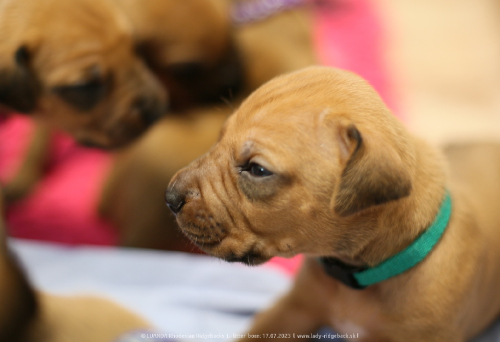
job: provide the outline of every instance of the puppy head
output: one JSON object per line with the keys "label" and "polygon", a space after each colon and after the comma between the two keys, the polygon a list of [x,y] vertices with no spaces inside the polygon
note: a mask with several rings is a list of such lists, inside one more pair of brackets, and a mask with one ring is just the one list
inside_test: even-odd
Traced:
{"label": "puppy head", "polygon": [[117,147],[129,142],[141,133],[164,112],[166,99],[163,89],[137,55],[128,21],[106,0],[44,1],[23,0],[5,2],[0,12],[0,104],[10,109],[32,115],[68,132],[81,142],[104,147]]}
{"label": "puppy head", "polygon": [[373,90],[360,78],[347,72],[321,67],[312,67],[273,80],[251,95],[225,125],[220,140],[212,150],[174,176],[167,191],[166,199],[169,206],[177,215],[177,220],[183,232],[208,253],[230,261],[240,261],[250,264],[258,264],[274,256],[290,256],[300,253],[325,256],[346,256],[373,236],[374,221],[384,206],[408,195],[411,189],[411,175],[406,169],[406,153],[411,148],[406,134]]}
{"label": "puppy head", "polygon": [[140,44],[142,54],[150,66],[166,85],[171,98],[170,105],[174,110],[182,110],[194,104],[205,103],[220,101],[222,97],[230,98],[235,95],[242,86],[243,78],[243,66],[232,36],[232,29],[229,13],[230,2],[218,0],[149,0],[145,3],[134,0],[120,2],[132,20],[137,40]]}

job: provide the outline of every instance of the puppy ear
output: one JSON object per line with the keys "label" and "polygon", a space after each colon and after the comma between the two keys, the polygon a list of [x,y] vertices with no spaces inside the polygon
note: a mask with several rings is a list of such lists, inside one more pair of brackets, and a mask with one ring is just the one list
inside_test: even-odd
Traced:
{"label": "puppy ear", "polygon": [[334,209],[341,216],[348,216],[375,205],[386,203],[409,195],[411,190],[411,183],[410,176],[397,153],[390,145],[379,142],[375,138],[365,139],[358,129],[352,124],[339,126],[339,140],[341,156],[346,162],[334,200]]}
{"label": "puppy ear", "polygon": [[40,87],[33,73],[30,69],[29,62],[30,57],[28,49],[22,45],[15,53],[13,57],[13,63],[9,63],[9,66],[0,66],[0,105],[19,112],[26,113],[32,112],[35,108],[37,99],[40,92]]}

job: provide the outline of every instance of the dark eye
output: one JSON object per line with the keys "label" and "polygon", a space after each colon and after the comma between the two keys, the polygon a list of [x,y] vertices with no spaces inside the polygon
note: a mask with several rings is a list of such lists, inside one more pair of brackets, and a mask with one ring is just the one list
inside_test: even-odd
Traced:
{"label": "dark eye", "polygon": [[93,80],[88,82],[72,85],[55,87],[54,90],[61,98],[70,104],[81,110],[86,111],[92,109],[99,102],[103,99],[106,93],[106,87],[104,82],[100,80]]}
{"label": "dark eye", "polygon": [[256,177],[267,177],[273,175],[273,173],[262,166],[256,163],[251,163],[246,166],[247,167],[242,168],[242,171],[245,171]]}

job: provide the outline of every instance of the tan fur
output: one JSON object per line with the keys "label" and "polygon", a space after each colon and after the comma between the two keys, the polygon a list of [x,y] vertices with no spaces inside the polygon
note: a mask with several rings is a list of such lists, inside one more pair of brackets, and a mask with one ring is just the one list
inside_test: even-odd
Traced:
{"label": "tan fur", "polygon": [[47,294],[39,293],[40,313],[33,325],[31,333],[27,340],[31,342],[72,342],[76,341],[87,342],[106,342],[113,341],[122,335],[141,329],[146,329],[150,326],[143,319],[120,306],[104,298],[76,296],[55,296]]}
{"label": "tan fur", "polygon": [[[478,333],[494,320],[500,310],[500,298],[497,294],[500,271],[498,244],[500,240],[500,216],[497,207],[500,202],[500,146],[456,147],[449,152],[447,163],[442,153],[408,133],[389,111],[372,88],[357,76],[344,71],[321,67],[312,67],[273,80],[252,94],[228,121],[218,144],[208,153],[179,172],[171,181],[167,196],[170,205],[183,205],[176,219],[184,233],[209,254],[231,261],[259,264],[275,256],[289,257],[304,252],[308,257],[292,290],[278,303],[258,316],[249,334],[307,334],[326,324],[342,334],[359,333],[357,341],[465,341]],[[424,261],[404,273],[360,291],[349,288],[326,275],[314,258],[320,256],[336,257],[349,264],[374,266],[405,248],[432,223],[444,198],[445,188],[450,191],[453,204],[451,220],[440,242]],[[259,164],[273,174],[266,177],[251,176],[248,165]]]}
{"label": "tan fur", "polygon": [[14,257],[7,248],[5,237],[5,226],[3,220],[2,198],[0,196],[0,300],[2,304],[0,308],[0,340],[12,342],[108,342],[116,340],[120,336],[133,330],[149,328],[149,324],[141,318],[118,305],[104,298],[76,296],[57,296],[34,291],[30,285]]}
{"label": "tan fur", "polygon": [[134,38],[139,42],[155,41],[157,52],[157,56],[150,56],[156,59],[155,63],[160,63],[164,66],[171,64],[193,60],[209,64],[217,64],[228,48],[229,30],[229,21],[226,1],[216,0],[187,0],[182,2],[171,0],[148,0],[144,1],[132,0],[114,0],[116,4],[125,13],[133,28]]}

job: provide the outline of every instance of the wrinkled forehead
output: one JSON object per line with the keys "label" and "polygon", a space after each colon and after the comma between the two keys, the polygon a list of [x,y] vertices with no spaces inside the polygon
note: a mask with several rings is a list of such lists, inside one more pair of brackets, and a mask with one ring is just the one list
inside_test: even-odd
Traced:
{"label": "wrinkled forehead", "polygon": [[324,128],[323,122],[326,111],[320,108],[312,107],[274,108],[270,107],[260,109],[254,112],[239,111],[229,119],[222,139],[224,145],[229,144],[234,152],[241,158],[246,158],[256,154],[261,155],[277,154],[281,155],[296,154],[304,154],[308,151],[315,150],[322,144],[322,140],[326,139],[323,132]]}
{"label": "wrinkled forehead", "polygon": [[352,74],[329,68],[309,68],[274,79],[260,88],[247,98],[227,123],[226,131],[232,132],[229,136],[240,143],[250,140],[263,142],[267,145],[280,146],[292,146],[291,151],[303,151],[331,141],[332,131],[340,120],[346,119],[351,123],[362,126],[368,123],[379,120],[388,115],[384,105],[374,90],[362,79]]}

